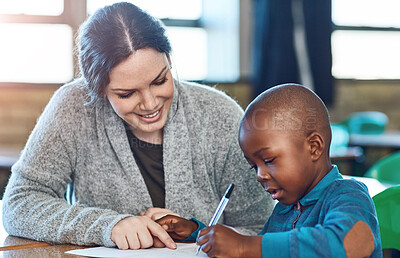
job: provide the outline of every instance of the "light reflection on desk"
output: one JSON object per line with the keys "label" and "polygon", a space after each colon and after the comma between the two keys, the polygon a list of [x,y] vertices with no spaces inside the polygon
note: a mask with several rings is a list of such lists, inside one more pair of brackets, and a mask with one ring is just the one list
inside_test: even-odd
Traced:
{"label": "light reflection on desk", "polygon": [[342,175],[344,179],[348,179],[352,178],[357,180],[365,184],[368,188],[369,193],[371,197],[372,197],[390,187],[395,185],[383,183],[373,178],[361,177],[354,176]]}

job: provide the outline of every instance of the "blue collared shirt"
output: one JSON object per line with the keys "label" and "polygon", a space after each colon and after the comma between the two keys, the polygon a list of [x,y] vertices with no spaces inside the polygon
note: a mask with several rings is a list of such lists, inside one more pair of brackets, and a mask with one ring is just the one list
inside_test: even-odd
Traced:
{"label": "blue collared shirt", "polygon": [[370,228],[374,237],[374,251],[371,257],[382,257],[382,253],[378,223],[374,205],[366,187],[363,183],[352,179],[344,180],[335,165],[331,170],[311,191],[298,201],[299,203],[295,205],[285,205],[278,203],[263,229],[258,235],[263,235],[262,246],[262,257],[346,257],[345,249],[343,244],[344,238],[355,223],[361,220],[365,222]]}

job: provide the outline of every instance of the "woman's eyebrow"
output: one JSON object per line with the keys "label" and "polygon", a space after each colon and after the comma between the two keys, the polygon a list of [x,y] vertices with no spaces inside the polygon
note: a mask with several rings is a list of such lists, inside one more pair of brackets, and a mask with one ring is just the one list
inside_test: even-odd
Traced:
{"label": "woman's eyebrow", "polygon": [[[157,76],[152,82],[153,83],[160,78],[161,74],[165,71],[167,70],[168,66],[165,66],[160,72]],[[110,89],[113,91],[124,91],[128,92],[129,91],[133,91],[133,89],[122,89],[116,88],[118,89]]]}
{"label": "woman's eyebrow", "polygon": [[152,82],[154,82],[159,79],[162,73],[166,70],[167,70],[167,66],[165,66],[160,72],[157,76]]}

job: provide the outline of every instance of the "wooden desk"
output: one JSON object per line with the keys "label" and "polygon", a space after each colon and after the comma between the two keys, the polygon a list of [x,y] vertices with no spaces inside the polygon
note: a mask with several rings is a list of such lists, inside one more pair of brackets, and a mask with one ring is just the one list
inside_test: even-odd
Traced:
{"label": "wooden desk", "polygon": [[363,152],[361,148],[356,146],[352,147],[347,147],[334,152],[330,154],[331,161],[339,161],[356,160],[362,157],[363,156]]}
{"label": "wooden desk", "polygon": [[[39,242],[32,240],[16,237],[9,236],[6,232],[3,226],[2,221],[2,202],[0,199],[0,257],[11,257],[9,258],[22,257],[34,258],[41,257],[84,257],[70,254],[65,254],[65,252],[70,250],[88,248],[84,246],[68,245],[53,245],[43,242]],[[381,183],[375,179],[370,178],[347,176],[343,175],[344,178],[353,178],[360,181],[365,183],[369,189],[371,197],[390,186]]]}
{"label": "wooden desk", "polygon": [[330,153],[330,158],[332,163],[338,166],[340,172],[347,175],[360,175],[364,173],[363,165],[364,155],[362,148],[357,146],[352,146],[350,147],[345,147],[335,150]]}
{"label": "wooden desk", "polygon": [[358,146],[368,148],[384,148],[394,150],[400,150],[400,131],[389,131],[382,134],[370,134],[372,135],[364,134],[351,134],[350,137],[349,145],[356,146]]}
{"label": "wooden desk", "polygon": [[86,248],[86,247],[71,245],[48,245],[50,246],[32,248],[18,249],[14,250],[2,251],[0,253],[0,257],[9,258],[7,257],[13,258],[18,257],[29,258],[52,257],[59,257],[57,258],[67,257],[71,258],[76,257],[83,257],[85,256],[81,256],[69,254],[64,253],[67,251]]}

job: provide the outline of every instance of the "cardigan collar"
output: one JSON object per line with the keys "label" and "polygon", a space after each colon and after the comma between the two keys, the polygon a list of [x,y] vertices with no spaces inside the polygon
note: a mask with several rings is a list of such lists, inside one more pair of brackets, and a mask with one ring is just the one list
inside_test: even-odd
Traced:
{"label": "cardigan collar", "polygon": [[[174,81],[174,90],[173,101],[164,127],[163,138],[163,158],[165,186],[165,207],[184,216],[188,212],[181,207],[193,207],[193,201],[181,193],[191,192],[193,184],[192,158],[191,153],[190,138],[183,105],[180,100],[182,88],[177,81]],[[135,187],[137,193],[143,197],[140,206],[147,208],[152,207],[151,198],[143,178],[133,156],[127,137],[123,120],[115,113],[110,103],[106,100],[102,106],[103,112],[101,112],[104,120],[104,126],[106,130],[107,136],[125,172],[132,182],[133,187]],[[176,177],[177,173],[179,173],[179,177]]]}

